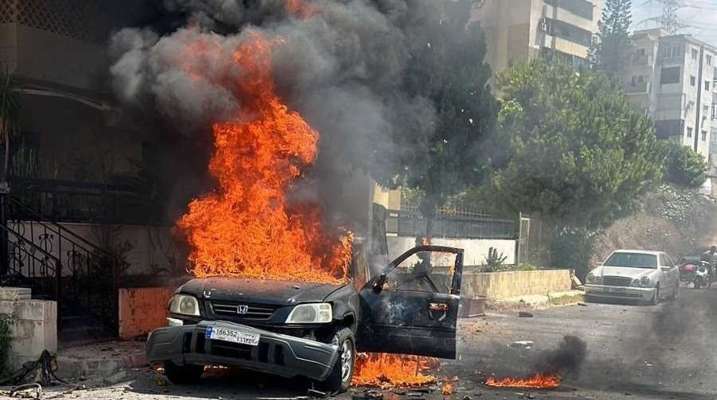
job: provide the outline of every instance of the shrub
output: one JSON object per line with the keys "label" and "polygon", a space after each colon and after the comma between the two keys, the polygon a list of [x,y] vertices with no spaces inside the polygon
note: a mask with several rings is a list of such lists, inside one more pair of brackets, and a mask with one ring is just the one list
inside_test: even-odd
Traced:
{"label": "shrub", "polygon": [[679,186],[685,187],[696,188],[702,185],[706,179],[706,173],[707,167],[704,158],[698,153],[687,147],[677,143],[669,142],[664,144],[665,148],[664,180]]}
{"label": "shrub", "polygon": [[483,267],[483,272],[495,272],[499,271],[504,270],[504,263],[507,257],[497,251],[497,249],[490,247],[488,251],[488,255],[485,259],[485,263]]}

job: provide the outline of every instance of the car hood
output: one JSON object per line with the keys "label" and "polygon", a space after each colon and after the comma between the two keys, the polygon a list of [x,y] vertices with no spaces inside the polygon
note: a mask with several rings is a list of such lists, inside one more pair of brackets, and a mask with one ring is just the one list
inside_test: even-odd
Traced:
{"label": "car hood", "polygon": [[176,292],[190,294],[203,299],[230,301],[239,301],[258,304],[287,305],[311,302],[323,302],[332,292],[346,285],[341,285],[287,281],[248,279],[225,277],[207,277],[209,278],[194,279],[179,287]]}
{"label": "car hood", "polygon": [[624,267],[603,266],[596,268],[592,273],[597,276],[618,276],[634,278],[640,278],[643,276],[649,275],[658,270],[654,269],[640,268]]}

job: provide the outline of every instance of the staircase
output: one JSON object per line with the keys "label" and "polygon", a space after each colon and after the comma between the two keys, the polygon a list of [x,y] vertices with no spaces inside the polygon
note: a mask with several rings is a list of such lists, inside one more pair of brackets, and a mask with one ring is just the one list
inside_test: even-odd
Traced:
{"label": "staircase", "polygon": [[117,309],[118,261],[116,257],[56,222],[43,221],[39,215],[16,198],[6,195],[7,224],[0,224],[0,244],[7,242],[7,271],[0,279],[0,284],[32,288],[33,297],[56,300],[58,304],[58,327],[60,339],[63,343],[72,342],[86,342],[116,336],[118,320]]}

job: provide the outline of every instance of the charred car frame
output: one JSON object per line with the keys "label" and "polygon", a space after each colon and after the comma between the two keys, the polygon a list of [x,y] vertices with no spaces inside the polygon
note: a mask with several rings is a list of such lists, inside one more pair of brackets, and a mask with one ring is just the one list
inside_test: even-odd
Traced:
{"label": "charred car frame", "polygon": [[148,339],[146,350],[149,362],[163,364],[168,378],[176,384],[198,382],[205,365],[227,365],[288,377],[303,376],[322,383],[325,389],[338,392],[346,390],[351,383],[357,351],[396,353],[455,358],[456,333],[463,261],[463,249],[430,245],[414,247],[393,261],[372,277],[364,257],[355,255],[351,268],[352,279],[345,285],[213,277],[191,280],[178,288],[169,305],[169,326],[153,331]]}

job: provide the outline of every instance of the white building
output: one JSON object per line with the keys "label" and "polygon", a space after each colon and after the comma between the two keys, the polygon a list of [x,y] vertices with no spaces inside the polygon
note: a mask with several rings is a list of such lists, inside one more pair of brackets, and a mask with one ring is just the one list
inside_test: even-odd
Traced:
{"label": "white building", "polygon": [[586,64],[593,35],[597,32],[602,8],[603,0],[484,0],[476,2],[471,19],[478,21],[486,36],[487,53],[486,60],[491,66],[494,72],[500,72],[516,63],[526,61],[539,55],[553,56],[574,65]]}
{"label": "white building", "polygon": [[626,93],[632,102],[642,108],[654,119],[658,138],[676,141],[693,149],[708,159],[710,155],[710,144],[713,121],[715,66],[717,62],[717,49],[689,35],[666,35],[658,29],[635,31],[633,36],[635,48],[628,66],[624,81]]}

